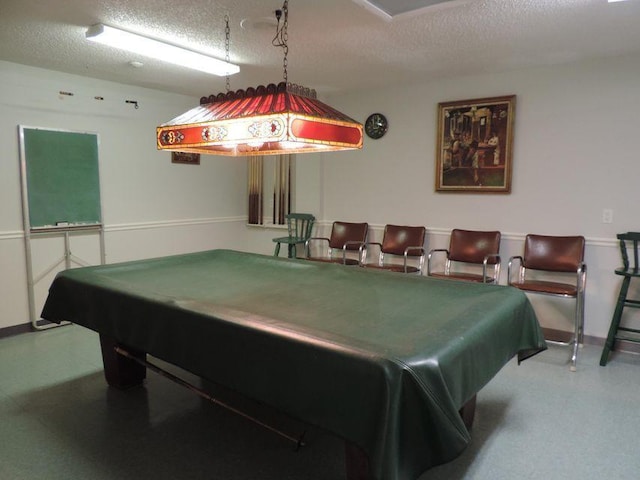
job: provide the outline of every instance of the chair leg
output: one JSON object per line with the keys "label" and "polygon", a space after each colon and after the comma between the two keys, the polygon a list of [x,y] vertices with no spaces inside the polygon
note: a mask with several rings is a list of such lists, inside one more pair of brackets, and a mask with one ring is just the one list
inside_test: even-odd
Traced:
{"label": "chair leg", "polygon": [[583,339],[584,333],[584,292],[579,292],[576,299],[575,323],[574,328],[574,334],[570,364],[570,370],[574,372],[576,371],[579,345],[585,340]]}
{"label": "chair leg", "polygon": [[606,366],[610,351],[612,351],[617,333],[626,299],[631,277],[624,277],[611,323],[607,338],[605,343],[600,361],[600,366]]}
{"label": "chair leg", "polygon": [[277,242],[275,248],[274,256],[279,256],[280,248],[280,244],[281,243]]}
{"label": "chair leg", "polygon": [[288,258],[294,258],[295,256],[294,251],[295,253],[295,244],[288,244]]}
{"label": "chair leg", "polygon": [[576,318],[576,328],[574,332],[573,337],[569,345],[571,349],[571,353],[569,370],[573,372],[577,371],[577,360],[579,344],[579,337],[577,323],[578,319]]}

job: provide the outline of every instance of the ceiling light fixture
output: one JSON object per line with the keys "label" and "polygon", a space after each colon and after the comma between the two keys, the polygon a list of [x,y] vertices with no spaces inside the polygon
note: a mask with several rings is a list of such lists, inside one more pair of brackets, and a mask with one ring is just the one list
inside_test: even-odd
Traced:
{"label": "ceiling light fixture", "polygon": [[222,76],[238,73],[240,69],[237,65],[180,47],[161,42],[150,38],[101,24],[90,26],[85,35],[88,40],[156,59],[215,75]]}
{"label": "ceiling light fixture", "polygon": [[[363,140],[363,125],[317,99],[314,90],[289,83],[287,70],[288,38],[288,0],[284,0],[282,10],[276,10],[277,26],[273,45],[283,48],[284,54],[283,67],[285,80],[277,85],[271,84],[234,92],[230,90],[227,77],[227,91],[219,94],[201,98],[200,105],[157,128],[157,149],[230,156],[268,155],[361,149]],[[229,41],[229,29],[227,16],[226,34],[227,56]]]}

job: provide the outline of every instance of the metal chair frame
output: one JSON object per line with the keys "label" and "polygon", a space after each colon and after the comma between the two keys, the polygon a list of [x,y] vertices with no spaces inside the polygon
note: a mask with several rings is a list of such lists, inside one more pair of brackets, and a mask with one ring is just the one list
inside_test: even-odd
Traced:
{"label": "metal chair frame", "polygon": [[[426,250],[425,252],[424,244],[426,233],[426,227],[387,225],[386,224],[382,242],[367,242],[365,245],[364,255],[360,264],[361,267],[370,267],[394,271],[400,271],[404,273],[414,273],[421,275],[424,267]],[[401,245],[401,250],[391,250],[385,246],[389,230],[395,230],[395,232],[388,235],[397,235],[397,232],[407,231],[418,232],[422,239],[422,245]],[[378,263],[367,263],[367,258],[371,247],[375,247],[379,250]],[[385,263],[385,257],[401,256],[403,257],[402,269],[400,270],[400,265]],[[409,262],[409,257],[418,257],[418,266],[412,266]]]}
{"label": "metal chair frame", "polygon": [[[428,253],[427,260],[427,275],[442,278],[497,284],[499,280],[501,267],[501,258],[498,252],[500,240],[500,232],[494,231],[477,231],[454,229],[451,235],[451,239],[449,249],[433,249]],[[461,256],[459,258],[457,252],[454,252],[455,245],[453,243],[455,239],[466,235],[471,238],[469,243],[479,243],[477,250],[482,254],[481,249],[482,245],[490,243],[497,237],[497,249],[495,253],[486,253],[482,258],[482,274],[461,272],[455,272],[451,270],[452,262],[472,265],[479,265],[480,263],[469,257],[475,257],[476,252],[465,252],[466,259]],[[432,262],[436,255],[442,253],[446,254],[446,258],[443,272],[434,272],[432,269]],[[493,275],[487,275],[490,264],[493,268]]]}
{"label": "metal chair frame", "polygon": [[[530,293],[575,299],[574,329],[571,339],[567,342],[546,340],[550,343],[555,343],[572,347],[570,361],[570,371],[576,371],[579,344],[583,343],[584,327],[584,310],[587,267],[584,261],[584,238],[580,236],[570,237],[558,237],[535,235],[530,234],[526,236],[525,244],[542,240],[551,240],[581,243],[581,253],[579,261],[568,261],[564,264],[556,263],[551,256],[547,256],[545,260],[550,264],[549,268],[527,268],[527,245],[524,256],[512,256],[509,260],[507,277],[509,285]],[[545,280],[527,280],[527,270],[550,274],[557,273],[575,273],[575,283],[554,282]],[[514,282],[512,272],[518,262],[518,271],[517,278]]]}
{"label": "metal chair frame", "polygon": [[[333,223],[332,229],[330,237],[311,237],[305,243],[305,256],[308,260],[335,263],[340,263],[344,265],[357,265],[361,263],[365,253],[366,243],[368,232],[368,223],[362,223],[340,222],[338,221]],[[314,242],[327,243],[327,253],[325,257],[311,257],[311,244]],[[354,236],[362,236],[362,240],[348,240],[340,245],[340,237],[350,238]],[[347,252],[358,250],[358,259],[347,258]],[[339,257],[334,257],[334,250],[340,249],[342,255]],[[339,228],[344,229],[338,233]]]}

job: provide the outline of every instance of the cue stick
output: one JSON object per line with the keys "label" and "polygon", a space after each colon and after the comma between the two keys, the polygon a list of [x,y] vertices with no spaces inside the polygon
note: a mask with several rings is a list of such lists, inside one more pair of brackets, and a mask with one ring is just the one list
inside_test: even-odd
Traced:
{"label": "cue stick", "polygon": [[258,425],[279,435],[296,444],[295,452],[305,445],[304,440],[305,431],[297,438],[291,436],[251,416],[246,413],[231,406],[213,397],[203,390],[188,382],[153,364],[140,358],[136,357],[121,347],[115,346],[114,350],[119,354],[142,365],[160,375],[190,390],[201,397],[215,404],[257,424]]}

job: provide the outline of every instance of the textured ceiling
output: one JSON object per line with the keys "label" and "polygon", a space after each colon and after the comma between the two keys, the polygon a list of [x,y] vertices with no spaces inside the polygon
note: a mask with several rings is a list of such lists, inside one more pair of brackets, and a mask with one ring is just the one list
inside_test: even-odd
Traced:
{"label": "textured ceiling", "polygon": [[415,14],[424,9],[434,7],[440,4],[449,4],[442,7],[450,7],[454,3],[468,2],[473,0],[352,0],[355,2],[362,5],[383,18],[389,20],[402,16],[411,15]]}
{"label": "textured ceiling", "polygon": [[[289,0],[289,81],[317,89],[320,93],[425,81],[433,78],[501,71],[525,67],[563,63],[580,59],[640,52],[640,0],[609,4],[604,0],[456,0],[386,20],[364,7],[361,0]],[[282,51],[270,45],[275,32],[273,11],[283,5],[279,0],[66,0],[0,0],[0,59],[54,70],[196,96],[225,91],[225,79],[165,64],[85,41],[84,34],[89,25],[101,23],[141,33],[224,58],[224,14],[231,17],[231,60],[241,66],[241,73],[231,77],[231,89],[282,81]],[[144,63],[143,68],[133,68],[128,62],[137,60]]]}

